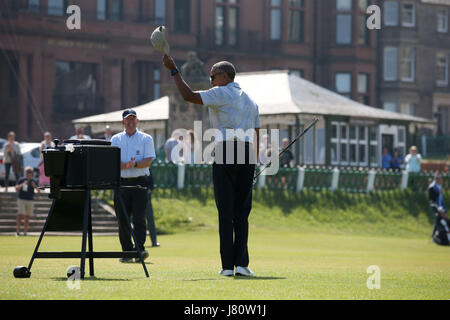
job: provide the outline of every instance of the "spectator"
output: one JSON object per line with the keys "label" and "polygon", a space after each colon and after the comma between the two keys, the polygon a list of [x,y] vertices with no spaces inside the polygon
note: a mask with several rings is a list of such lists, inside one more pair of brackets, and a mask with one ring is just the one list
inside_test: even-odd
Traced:
{"label": "spectator", "polygon": [[[188,152],[184,158],[186,164],[194,164],[195,162],[195,152],[197,149],[197,152],[201,152],[201,147],[199,142],[196,140],[195,135],[193,130],[188,130],[189,137],[189,141],[186,142]],[[197,141],[197,145],[194,143]]]}
{"label": "spectator", "polygon": [[26,174],[26,177],[22,178],[17,181],[16,187],[16,191],[18,191],[18,213],[16,221],[16,235],[19,236],[22,219],[24,219],[23,233],[26,237],[28,231],[29,221],[34,212],[34,192],[35,188],[39,193],[39,189],[37,189],[37,182],[33,178],[33,168],[28,166],[25,170]]}
{"label": "spectator", "polygon": [[40,179],[39,184],[40,186],[49,185],[50,181],[49,177],[45,176],[44,164],[42,151],[48,148],[54,148],[55,146],[54,142],[52,140],[52,136],[50,132],[45,132],[44,135],[44,139],[41,143],[40,150],[41,154],[40,155],[40,163],[39,168],[40,172],[39,179]]}
{"label": "spectator", "polygon": [[436,243],[440,245],[449,245],[450,238],[450,234],[449,225],[450,221],[447,219],[446,210],[447,212],[444,202],[443,189],[442,182],[442,178],[441,173],[437,172],[432,183],[428,186],[428,193],[430,202],[430,206],[435,219],[432,235],[432,240]]}
{"label": "spectator", "polygon": [[391,164],[392,158],[391,154],[389,152],[387,147],[383,147],[382,156],[382,167],[383,169],[387,169],[391,168]]}
{"label": "spectator", "polygon": [[112,131],[109,125],[108,124],[105,128],[104,139],[108,141],[111,141],[112,135]]}
{"label": "spectator", "polygon": [[416,173],[420,172],[421,168],[422,159],[421,155],[417,153],[417,149],[416,146],[411,146],[410,151],[410,153],[405,157],[406,169],[409,172],[416,172]]}
{"label": "spectator", "polygon": [[[137,127],[139,120],[135,111],[131,109],[127,109],[122,114],[122,123],[124,127],[124,131],[113,136],[110,145],[120,147],[121,151],[121,187],[120,192],[123,202],[123,206],[119,204],[118,192],[115,193],[114,200],[114,206],[119,225],[119,238],[123,251],[132,251],[133,247],[128,222],[124,215],[132,216],[132,220],[134,232],[136,238],[135,249],[142,253],[142,260],[145,260],[149,255],[144,246],[146,238],[146,207],[149,200],[146,188],[141,187],[148,186],[149,182],[148,178],[150,165],[155,156],[155,152],[153,138],[149,135],[138,130]],[[132,259],[123,257],[119,260],[124,263],[132,262]],[[139,257],[134,261],[143,263]],[[126,212],[122,209],[126,208]]]}
{"label": "spectator", "polygon": [[23,156],[22,156],[19,143],[15,141],[15,133],[12,131],[8,133],[7,139],[8,137],[8,142],[5,143],[3,147],[3,162],[5,166],[5,192],[7,192],[9,185],[9,180],[10,170],[12,166],[16,181],[23,175]]}
{"label": "spectator", "polygon": [[84,134],[84,128],[82,127],[78,127],[80,128],[76,128],[76,133],[75,135],[70,137],[70,140],[85,139],[91,139],[91,137],[87,135]]}
{"label": "spectator", "polygon": [[393,156],[391,162],[391,167],[394,171],[398,171],[400,170],[403,163],[403,158],[399,153],[398,149],[396,147],[394,150]]}
{"label": "spectator", "polygon": [[180,142],[179,139],[179,134],[176,130],[174,131],[173,132],[171,138],[169,138],[166,142],[164,146],[166,158],[166,162],[175,162],[173,158],[172,160],[172,154],[171,154],[174,147]]}
{"label": "spectator", "polygon": [[[288,149],[280,156],[279,163],[280,168],[285,167],[287,167],[292,168],[294,165],[294,156],[291,150]],[[284,138],[282,141],[282,147],[280,151],[280,152],[284,149],[289,145],[289,140],[288,138]]]}
{"label": "spectator", "polygon": [[270,152],[271,146],[269,140],[269,136],[266,134],[264,134],[261,140],[263,140],[260,142],[259,155],[259,163],[264,165],[264,164],[268,164],[271,151]]}

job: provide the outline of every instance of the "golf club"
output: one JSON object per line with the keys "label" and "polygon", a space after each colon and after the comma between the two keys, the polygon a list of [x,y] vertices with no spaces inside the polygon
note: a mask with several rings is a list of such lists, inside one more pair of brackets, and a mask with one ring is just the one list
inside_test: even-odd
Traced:
{"label": "golf club", "polygon": [[[299,139],[309,131],[319,120],[317,117],[314,117],[313,119],[303,131],[298,135],[279,153],[278,158],[287,150]],[[254,176],[253,185],[257,182],[257,179],[265,169],[271,165],[271,161],[265,165],[262,170],[261,170]]]}

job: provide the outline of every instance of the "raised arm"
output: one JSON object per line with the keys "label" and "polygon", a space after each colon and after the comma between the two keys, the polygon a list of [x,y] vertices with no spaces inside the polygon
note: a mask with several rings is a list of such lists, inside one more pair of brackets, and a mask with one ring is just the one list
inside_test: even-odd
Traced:
{"label": "raised arm", "polygon": [[[176,85],[180,93],[185,101],[197,104],[203,105],[202,98],[198,92],[194,92],[184,80],[178,71],[173,77]],[[164,55],[163,60],[164,66],[171,71],[178,70],[172,58],[167,55]]]}

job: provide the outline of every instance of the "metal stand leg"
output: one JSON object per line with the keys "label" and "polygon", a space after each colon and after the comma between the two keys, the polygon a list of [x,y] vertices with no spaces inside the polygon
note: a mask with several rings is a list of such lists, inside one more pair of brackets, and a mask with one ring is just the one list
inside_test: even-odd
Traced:
{"label": "metal stand leg", "polygon": [[131,234],[139,257],[145,273],[146,277],[149,277],[148,271],[142,258],[142,252],[137,243],[135,235],[130,223],[123,200],[121,196],[120,191],[121,190],[117,189],[116,190],[121,208],[126,220]]}
{"label": "metal stand leg", "polygon": [[85,271],[86,248],[86,244],[88,229],[88,219],[90,212],[89,213],[90,207],[90,191],[88,188],[85,192],[85,203],[84,207],[83,224],[82,244],[81,255],[80,271],[81,279],[84,279]]}
{"label": "metal stand leg", "polygon": [[90,254],[89,261],[89,266],[90,276],[94,276],[94,267],[93,248],[93,240],[92,221],[92,209],[91,204],[92,206],[92,200],[90,196],[89,198],[89,208],[88,227],[88,246]]}
{"label": "metal stand leg", "polygon": [[56,199],[53,199],[51,207],[48,215],[43,228],[42,230],[38,241],[31,259],[28,266],[28,271],[30,272],[33,262],[36,257],[37,253],[43,237],[47,228],[48,223],[50,220],[51,216],[53,212],[56,201]]}

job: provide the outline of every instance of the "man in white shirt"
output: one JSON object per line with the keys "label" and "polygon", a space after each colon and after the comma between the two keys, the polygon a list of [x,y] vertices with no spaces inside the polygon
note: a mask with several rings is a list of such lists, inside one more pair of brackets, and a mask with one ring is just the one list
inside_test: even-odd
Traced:
{"label": "man in white shirt", "polygon": [[[220,130],[221,135],[215,139],[215,160],[213,166],[213,178],[214,192],[219,219],[220,252],[222,264],[222,269],[219,274],[225,276],[232,276],[236,267],[235,275],[254,276],[253,272],[248,268],[249,261],[248,248],[248,217],[250,213],[252,204],[252,190],[256,156],[259,152],[259,129],[260,125],[258,107],[254,102],[240,87],[234,80],[236,72],[234,67],[230,62],[224,61],[217,63],[211,68],[210,75],[212,88],[208,90],[195,92],[184,82],[172,58],[166,55],[163,59],[164,66],[170,70],[176,85],[184,100],[195,104],[204,105],[209,108],[211,127]],[[252,133],[241,137],[231,134],[236,130]],[[234,147],[234,157],[227,157],[227,150]],[[252,145],[255,132],[257,137],[255,154]]]}
{"label": "man in white shirt", "polygon": [[[132,214],[132,218],[137,245],[139,249],[143,251],[142,256],[144,260],[148,257],[148,253],[145,249],[144,245],[146,237],[146,229],[145,212],[148,200],[147,191],[149,168],[152,160],[156,157],[153,140],[151,136],[137,129],[138,119],[135,111],[131,109],[126,109],[122,115],[122,120],[125,130],[113,136],[111,140],[111,145],[120,147],[121,151],[121,187],[120,192],[128,215]],[[119,227],[119,238],[123,251],[132,251],[138,248],[133,247],[130,232],[120,204],[115,194],[114,204],[118,219]],[[127,258],[121,258],[120,262],[132,262],[132,260]]]}

